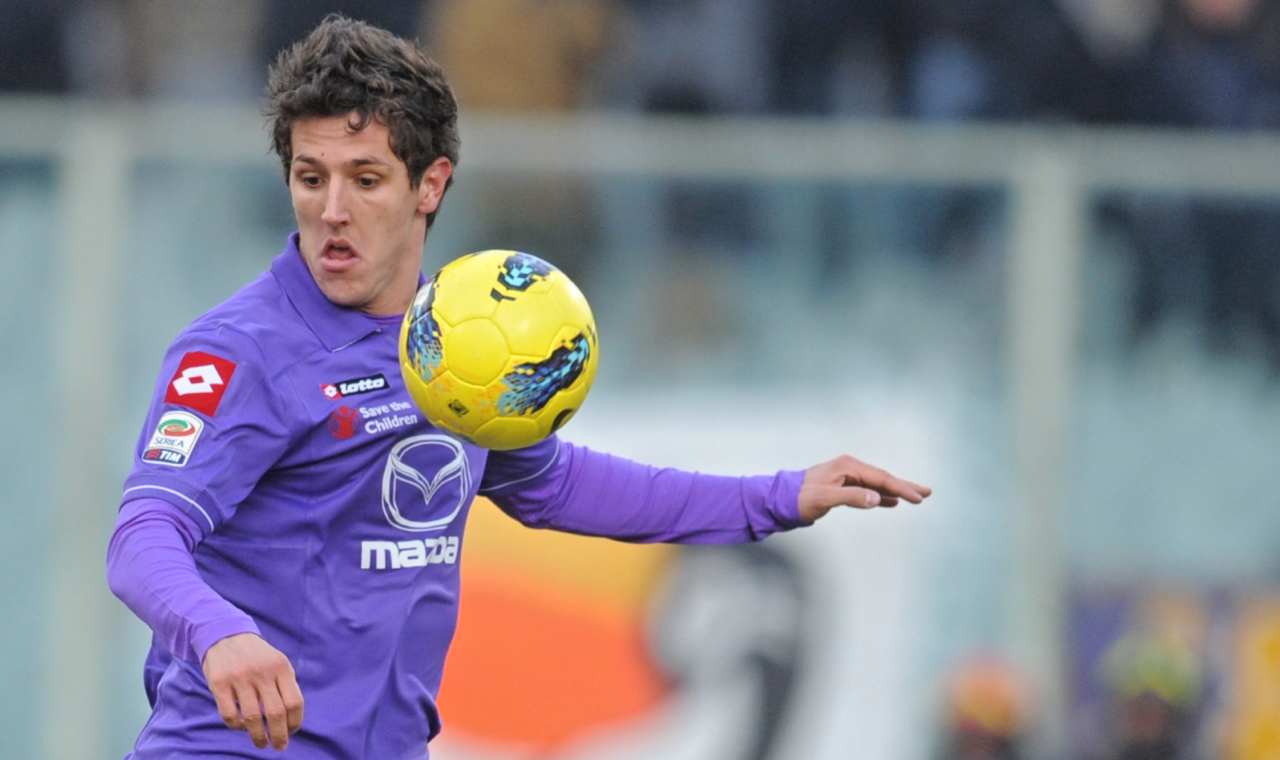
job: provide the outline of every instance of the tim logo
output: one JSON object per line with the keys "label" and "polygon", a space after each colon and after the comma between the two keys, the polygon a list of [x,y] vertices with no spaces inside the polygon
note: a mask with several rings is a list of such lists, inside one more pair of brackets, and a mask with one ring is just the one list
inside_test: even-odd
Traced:
{"label": "tim logo", "polygon": [[388,387],[388,382],[383,374],[379,373],[374,375],[321,385],[322,392],[329,400],[335,400],[349,396],[382,390]]}
{"label": "tim logo", "polygon": [[341,406],[331,413],[327,425],[328,430],[335,439],[345,440],[354,436],[357,430],[358,415],[355,409],[345,406]]}
{"label": "tim logo", "polygon": [[[446,530],[459,515],[471,492],[471,476],[465,449],[456,439],[440,434],[424,434],[406,438],[394,446],[388,456],[382,483],[382,507],[389,524],[403,531],[417,534]],[[453,565],[457,561],[460,541],[457,536],[440,535],[398,540],[365,540],[361,542],[361,570],[380,570],[424,567],[435,564]]]}

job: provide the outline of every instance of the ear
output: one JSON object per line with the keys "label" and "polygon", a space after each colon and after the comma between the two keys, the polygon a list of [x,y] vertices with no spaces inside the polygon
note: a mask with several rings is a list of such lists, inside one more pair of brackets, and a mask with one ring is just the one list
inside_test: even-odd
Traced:
{"label": "ear", "polygon": [[417,213],[424,215],[434,213],[438,208],[453,170],[452,162],[446,157],[439,157],[427,167],[418,186],[418,198]]}

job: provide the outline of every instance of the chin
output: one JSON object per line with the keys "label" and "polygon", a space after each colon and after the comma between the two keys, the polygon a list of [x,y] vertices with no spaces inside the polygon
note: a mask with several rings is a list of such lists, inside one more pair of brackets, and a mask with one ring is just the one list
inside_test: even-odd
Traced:
{"label": "chin", "polygon": [[349,308],[358,308],[369,302],[364,293],[356,292],[346,287],[336,287],[332,284],[320,284],[320,289],[327,299],[336,305]]}

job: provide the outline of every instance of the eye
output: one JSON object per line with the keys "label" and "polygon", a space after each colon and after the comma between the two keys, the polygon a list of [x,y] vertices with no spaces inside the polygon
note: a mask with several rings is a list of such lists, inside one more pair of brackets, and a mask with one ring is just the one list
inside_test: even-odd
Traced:
{"label": "eye", "polygon": [[377,175],[360,175],[357,179],[358,185],[362,188],[369,189],[375,187],[378,183],[380,179]]}
{"label": "eye", "polygon": [[310,173],[303,173],[296,176],[298,181],[305,186],[309,188],[315,188],[321,186],[322,180],[318,174]]}

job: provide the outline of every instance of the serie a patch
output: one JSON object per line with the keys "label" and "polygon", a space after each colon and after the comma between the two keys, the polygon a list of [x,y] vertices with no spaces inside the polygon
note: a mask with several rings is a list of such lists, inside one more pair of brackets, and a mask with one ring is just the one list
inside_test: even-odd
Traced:
{"label": "serie a patch", "polygon": [[196,416],[182,411],[167,411],[162,414],[153,435],[141,457],[144,462],[182,468],[187,463],[204,428],[205,422]]}

